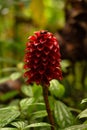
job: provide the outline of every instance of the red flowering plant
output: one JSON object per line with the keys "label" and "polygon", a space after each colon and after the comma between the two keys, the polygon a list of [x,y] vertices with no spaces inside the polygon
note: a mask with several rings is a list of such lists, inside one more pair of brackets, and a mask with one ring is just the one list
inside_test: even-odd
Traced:
{"label": "red flowering plant", "polygon": [[60,64],[60,51],[59,44],[55,36],[51,33],[47,31],[43,30],[42,31],[38,31],[34,33],[36,35],[31,36],[28,38],[29,40],[26,44],[25,55],[24,59],[25,63],[24,68],[26,71],[24,74],[24,75],[27,79],[27,83],[29,84],[35,82],[38,84],[41,84],[43,89],[43,94],[45,102],[48,115],[50,122],[51,126],[52,125],[51,129],[54,130],[54,123],[50,109],[49,103],[48,100],[48,88],[50,84],[50,80],[55,79],[61,80],[62,78],[62,74]]}

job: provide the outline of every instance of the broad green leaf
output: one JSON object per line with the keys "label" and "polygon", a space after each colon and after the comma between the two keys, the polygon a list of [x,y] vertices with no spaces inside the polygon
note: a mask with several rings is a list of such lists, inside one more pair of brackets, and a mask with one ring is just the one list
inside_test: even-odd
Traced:
{"label": "broad green leaf", "polygon": [[64,129],[62,130],[87,130],[87,124],[83,124],[79,125],[75,125]]}
{"label": "broad green leaf", "polygon": [[17,121],[19,122],[13,122],[10,124],[20,129],[22,129],[26,127],[27,125],[27,123],[22,121]]}
{"label": "broad green leaf", "polygon": [[30,116],[32,116],[32,120],[33,119],[41,118],[47,116],[47,114],[46,110],[43,110],[35,112]]}
{"label": "broad green leaf", "polygon": [[28,109],[28,107],[34,103],[34,98],[24,98],[26,99],[22,99],[20,102],[20,106],[22,110]]}
{"label": "broad green leaf", "polygon": [[87,102],[87,98],[86,98],[82,100],[81,103],[82,104],[86,102]]}
{"label": "broad green leaf", "polygon": [[0,110],[0,127],[4,127],[5,126],[17,118],[20,114],[20,112],[19,112],[17,107],[13,106],[8,107],[2,108]]}
{"label": "broad green leaf", "polygon": [[71,64],[69,60],[62,60],[61,63],[61,67],[64,72],[67,72],[67,66],[68,68]]}
{"label": "broad green leaf", "polygon": [[17,128],[5,127],[7,128],[3,127],[5,128],[0,128],[0,130],[19,130]]}
{"label": "broad green leaf", "polygon": [[85,109],[85,110],[81,112],[78,116],[80,118],[87,118],[87,109]]}
{"label": "broad green leaf", "polygon": [[50,85],[49,89],[52,95],[54,95],[56,97],[62,97],[64,95],[65,89],[63,85],[58,82],[58,80],[54,79],[50,81]]}
{"label": "broad green leaf", "polygon": [[56,101],[55,103],[54,110],[54,114],[57,124],[62,128],[64,128],[73,124],[73,120],[74,120],[72,115],[67,106],[63,103],[59,101]]}
{"label": "broad green leaf", "polygon": [[38,84],[34,83],[32,88],[33,92],[33,96],[34,96],[36,102],[42,102],[43,101],[42,90],[42,86],[40,85],[36,85]]}
{"label": "broad green leaf", "polygon": [[12,73],[10,77],[12,80],[15,80],[21,77],[22,73],[20,72],[14,72],[16,73]]}
{"label": "broad green leaf", "polygon": [[26,85],[22,86],[21,90],[26,96],[33,97],[33,93],[31,85],[27,86]]}
{"label": "broad green leaf", "polygon": [[22,111],[26,114],[28,115],[26,116],[31,115],[31,114],[35,109],[37,112],[37,108],[39,110],[41,110],[42,107],[44,109],[45,108],[45,104],[40,102],[41,103],[35,102],[35,99],[33,98],[27,98],[22,100],[21,99],[20,106]]}
{"label": "broad green leaf", "polygon": [[25,127],[25,129],[29,128],[38,127],[50,127],[51,125],[47,123],[41,122],[39,123],[37,123],[31,124]]}

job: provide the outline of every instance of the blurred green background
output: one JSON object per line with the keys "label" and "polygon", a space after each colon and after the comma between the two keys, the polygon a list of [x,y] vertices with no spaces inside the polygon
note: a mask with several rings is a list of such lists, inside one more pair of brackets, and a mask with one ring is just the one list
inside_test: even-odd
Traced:
{"label": "blurred green background", "polygon": [[25,44],[27,41],[28,36],[32,35],[34,31],[42,29],[46,29],[55,33],[56,32],[58,28],[62,28],[64,25],[64,10],[63,12],[64,4],[64,0],[57,0],[59,1],[53,0],[11,0],[0,0],[0,77],[5,76],[6,76],[11,72],[15,70],[19,67],[20,68],[23,62],[23,60]]}

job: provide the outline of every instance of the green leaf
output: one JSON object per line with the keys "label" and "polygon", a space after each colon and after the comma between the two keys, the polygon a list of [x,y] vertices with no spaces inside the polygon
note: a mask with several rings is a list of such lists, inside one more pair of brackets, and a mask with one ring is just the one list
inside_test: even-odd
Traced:
{"label": "green leaf", "polygon": [[41,118],[47,116],[47,114],[46,110],[43,110],[35,112],[30,116],[32,116],[32,120],[33,119]]}
{"label": "green leaf", "polygon": [[65,72],[67,72],[67,69],[71,64],[69,60],[62,60],[61,63],[62,70]]}
{"label": "green leaf", "polygon": [[37,112],[37,109],[40,110],[39,108],[41,108],[45,109],[45,104],[40,102],[41,103],[35,102],[35,99],[33,98],[27,98],[22,100],[21,99],[20,106],[20,107],[23,113],[24,112],[26,115],[27,113],[27,116],[31,115],[31,114],[35,109]]}
{"label": "green leaf", "polygon": [[87,130],[87,124],[84,124],[80,125],[76,125],[63,129],[66,130]]}
{"label": "green leaf", "polygon": [[86,102],[87,102],[87,98],[86,98],[82,100],[81,103],[82,104]]}
{"label": "green leaf", "polygon": [[64,127],[69,126],[73,124],[73,120],[74,120],[72,115],[67,106],[63,103],[59,101],[56,101],[55,103],[54,110],[54,114],[57,124],[62,128],[66,128]]}
{"label": "green leaf", "polygon": [[16,73],[12,73],[10,77],[12,80],[15,80],[21,77],[22,73],[20,72],[14,72]]}
{"label": "green leaf", "polygon": [[25,129],[29,128],[38,127],[50,127],[51,125],[47,123],[41,122],[39,123],[37,123],[31,124],[25,127]]}
{"label": "green leaf", "polygon": [[50,85],[49,89],[52,95],[56,96],[54,97],[59,97],[59,98],[63,96],[65,91],[65,89],[63,85],[58,82],[58,80],[54,79],[50,81]]}
{"label": "green leaf", "polygon": [[19,130],[16,128],[7,127],[5,128],[0,128],[0,130]]}
{"label": "green leaf", "polygon": [[34,98],[26,98],[20,101],[20,106],[22,110],[28,109],[30,105],[32,105],[34,101]]}
{"label": "green leaf", "polygon": [[27,123],[22,121],[17,121],[19,122],[13,122],[10,124],[20,129],[22,129],[26,127],[27,125]]}
{"label": "green leaf", "polygon": [[85,110],[81,112],[78,116],[80,118],[87,118],[87,109],[85,109]]}
{"label": "green leaf", "polygon": [[36,100],[37,101],[41,99],[42,97],[42,86],[38,85],[35,83],[34,83],[32,88],[34,96]]}
{"label": "green leaf", "polygon": [[26,96],[33,97],[33,93],[31,85],[27,86],[26,85],[22,86],[21,90]]}
{"label": "green leaf", "polygon": [[17,107],[13,106],[8,107],[2,108],[0,110],[0,127],[4,127],[5,126],[17,118],[20,114],[20,112],[19,112]]}

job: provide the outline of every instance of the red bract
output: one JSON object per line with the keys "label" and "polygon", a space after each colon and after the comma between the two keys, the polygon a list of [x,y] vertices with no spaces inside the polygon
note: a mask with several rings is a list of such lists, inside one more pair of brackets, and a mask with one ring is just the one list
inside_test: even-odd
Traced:
{"label": "red bract", "polygon": [[53,79],[56,79],[61,80],[62,78],[62,74],[60,66],[60,51],[58,42],[56,38],[57,37],[54,37],[52,33],[42,30],[43,31],[38,31],[34,33],[36,35],[31,36],[28,38],[29,40],[26,45],[25,54],[24,60],[25,62],[24,68],[26,71],[24,75],[27,79],[27,83],[29,84],[30,83],[36,82],[38,84],[43,84],[47,86],[49,85],[49,81]]}

